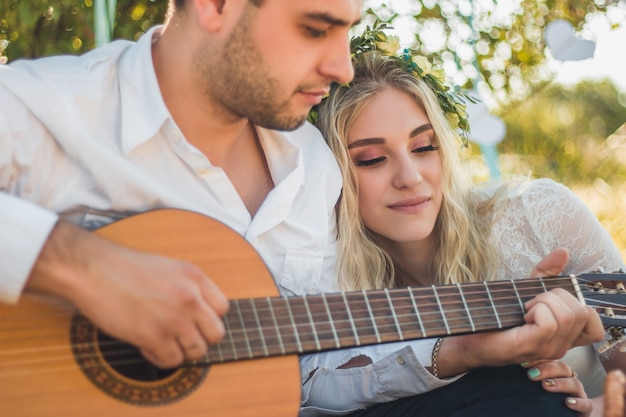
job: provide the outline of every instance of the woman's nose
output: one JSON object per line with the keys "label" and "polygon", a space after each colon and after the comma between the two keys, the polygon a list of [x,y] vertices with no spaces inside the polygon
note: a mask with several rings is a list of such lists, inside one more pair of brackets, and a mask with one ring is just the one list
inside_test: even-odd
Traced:
{"label": "woman's nose", "polygon": [[423,178],[417,165],[413,158],[407,157],[396,162],[394,178],[393,179],[393,186],[397,188],[411,188],[421,183]]}

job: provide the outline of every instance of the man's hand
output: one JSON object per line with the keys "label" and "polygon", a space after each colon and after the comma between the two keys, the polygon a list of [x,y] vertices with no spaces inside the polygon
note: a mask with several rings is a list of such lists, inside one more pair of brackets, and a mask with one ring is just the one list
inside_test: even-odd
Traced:
{"label": "man's hand", "polygon": [[188,263],[124,248],[68,223],[59,222],[53,230],[40,255],[27,284],[26,291],[48,293],[68,299],[88,318],[98,327],[110,335],[138,347],[146,358],[158,366],[167,368],[179,365],[186,359],[200,359],[205,353],[208,345],[216,343],[224,336],[224,327],[220,317],[228,310],[228,301],[216,285],[196,267]]}

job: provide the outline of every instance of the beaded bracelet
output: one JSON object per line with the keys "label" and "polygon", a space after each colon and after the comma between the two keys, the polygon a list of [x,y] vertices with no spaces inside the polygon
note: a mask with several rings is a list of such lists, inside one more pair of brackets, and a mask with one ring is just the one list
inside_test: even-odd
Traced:
{"label": "beaded bracelet", "polygon": [[433,348],[432,353],[431,360],[432,368],[431,366],[432,371],[431,372],[434,377],[439,378],[438,373],[438,368],[437,361],[440,348],[443,341],[443,338],[438,338]]}

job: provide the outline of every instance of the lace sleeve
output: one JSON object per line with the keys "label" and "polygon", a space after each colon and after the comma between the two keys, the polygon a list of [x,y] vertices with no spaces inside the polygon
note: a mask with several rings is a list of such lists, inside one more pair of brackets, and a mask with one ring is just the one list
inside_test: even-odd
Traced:
{"label": "lace sleeve", "polygon": [[620,253],[606,230],[584,202],[572,191],[563,185],[547,179],[532,181],[529,186],[522,194],[522,201],[527,220],[537,238],[541,242],[543,247],[548,251],[560,246],[569,250],[570,258],[564,273],[582,273],[601,268],[608,272],[613,272],[625,266]]}

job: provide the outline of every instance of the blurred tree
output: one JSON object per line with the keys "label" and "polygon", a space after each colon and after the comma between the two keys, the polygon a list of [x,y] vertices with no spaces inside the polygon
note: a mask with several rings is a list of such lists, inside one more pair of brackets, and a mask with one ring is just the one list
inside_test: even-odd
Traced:
{"label": "blurred tree", "polygon": [[[37,57],[58,54],[80,54],[94,48],[93,12],[93,0],[1,0],[0,5],[0,62],[5,62],[22,57]],[[153,25],[163,21],[167,5],[167,0],[118,0],[113,38],[135,39]]]}
{"label": "blurred tree", "polygon": [[501,154],[516,154],[519,167],[527,172],[517,172],[521,174],[529,172],[538,177],[549,177],[570,185],[581,184],[591,184],[598,180],[611,184],[626,184],[626,166],[623,154],[616,151],[616,144],[606,139],[626,121],[626,108],[620,104],[619,93],[610,81],[593,82],[585,81],[571,87],[551,85],[518,105],[510,108],[502,116],[507,126],[507,138],[498,147]]}
{"label": "blurred tree", "polygon": [[[466,87],[476,83],[483,97],[492,98],[507,125],[508,135],[499,146],[506,172],[553,178],[570,186],[578,184],[600,190],[604,184],[626,184],[626,170],[624,163],[624,140],[604,140],[626,120],[626,110],[617,98],[615,88],[609,83],[584,83],[571,89],[549,85],[551,75],[546,66],[546,47],[543,35],[545,27],[555,19],[566,19],[579,31],[592,14],[602,13],[614,27],[624,20],[626,4],[623,0],[387,0],[385,4],[378,0],[363,0],[369,11],[392,23],[397,28],[412,34],[406,45],[418,49],[424,54],[443,63],[446,73],[454,84]],[[80,54],[94,48],[93,11],[94,0],[0,0],[0,64],[23,57],[36,57],[57,54]],[[155,24],[163,22],[168,0],[118,0],[113,38],[135,39]],[[598,215],[618,241],[626,259],[626,213],[626,185],[621,192],[615,192],[622,205],[610,212]],[[481,153],[473,143],[470,152],[475,155]],[[622,150],[616,153],[615,145]]]}
{"label": "blurred tree", "polygon": [[[550,74],[545,71],[546,49],[542,30],[554,19],[566,19],[580,30],[590,14],[601,13],[618,18],[624,14],[610,12],[626,9],[626,3],[618,0],[390,0],[387,4],[376,0],[365,0],[366,7],[383,18],[410,30],[415,35],[409,42],[424,54],[443,61],[448,75],[455,84],[467,87],[478,80],[483,97],[492,93],[496,104],[524,99],[537,85],[546,81]],[[22,57],[34,57],[63,53],[76,54],[86,52],[94,47],[93,19],[93,0],[1,0],[0,10],[0,63]],[[113,38],[135,39],[153,25],[163,21],[168,0],[118,0]]]}
{"label": "blurred tree", "polygon": [[390,0],[384,4],[379,1],[364,0],[372,12],[406,32],[414,34],[414,38],[408,40],[408,45],[419,50],[433,59],[443,61],[447,74],[455,84],[469,88],[475,81],[483,97],[492,99],[492,106],[524,99],[538,86],[550,79],[551,75],[546,66],[546,44],[544,38],[544,29],[551,22],[558,19],[564,19],[570,22],[576,30],[581,30],[590,15],[604,13],[613,26],[619,25],[624,18],[626,3],[619,0],[433,0]]}

